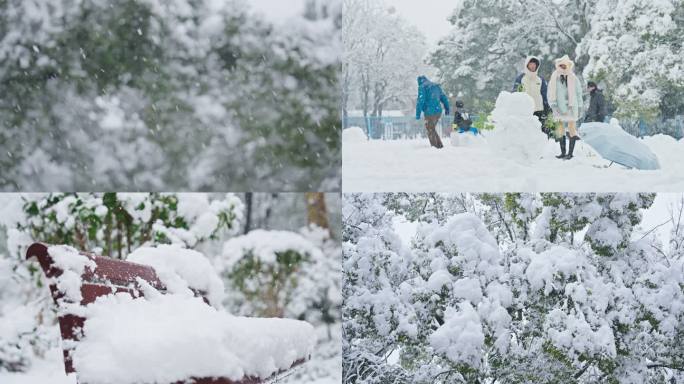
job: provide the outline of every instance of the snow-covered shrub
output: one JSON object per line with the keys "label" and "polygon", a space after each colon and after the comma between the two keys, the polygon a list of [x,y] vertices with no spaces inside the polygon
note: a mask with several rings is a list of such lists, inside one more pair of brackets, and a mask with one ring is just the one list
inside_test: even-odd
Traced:
{"label": "snow-covered shrub", "polygon": [[316,226],[311,226],[300,229],[300,234],[322,251],[322,258],[314,259],[313,263],[305,265],[299,278],[298,286],[293,295],[294,299],[293,303],[287,308],[286,313],[290,317],[302,318],[315,324],[321,323],[328,324],[340,321],[342,304],[341,281],[342,270],[341,266],[342,252],[339,240],[332,238],[330,231]]}
{"label": "snow-covered shrub", "polygon": [[541,213],[542,219],[536,229],[537,236],[541,236],[552,242],[563,241],[572,242],[574,234],[586,228],[586,239],[596,253],[607,256],[616,254],[627,247],[633,230],[641,220],[642,214],[641,210],[649,208],[655,199],[655,194],[568,194],[552,193],[542,195],[545,210]]}
{"label": "snow-covered shrub", "polygon": [[200,242],[214,237],[221,232],[235,233],[242,218],[242,203],[235,195],[228,195],[221,199],[211,199],[205,194],[139,194],[115,193],[93,194],[67,194],[58,193],[46,195],[25,195],[23,209],[26,219],[15,224],[17,232],[31,241],[39,241],[52,244],[67,244],[84,251],[94,251],[104,255],[121,257],[136,248],[148,243],[176,243],[194,247]]}
{"label": "snow-covered shrub", "polygon": [[[253,230],[245,235],[236,237],[229,240],[224,244],[221,258],[217,259],[217,269],[225,274],[237,290],[243,294],[246,301],[255,310],[262,315],[270,317],[284,317],[287,308],[291,305],[295,292],[299,285],[302,274],[310,265],[321,262],[324,254],[314,244],[297,233],[286,231]],[[299,308],[303,313],[307,308]]]}

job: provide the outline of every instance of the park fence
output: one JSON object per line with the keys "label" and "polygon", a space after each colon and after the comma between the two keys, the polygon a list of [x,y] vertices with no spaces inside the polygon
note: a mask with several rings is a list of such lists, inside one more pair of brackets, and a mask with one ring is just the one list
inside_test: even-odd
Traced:
{"label": "park fence", "polygon": [[[358,127],[362,128],[370,139],[377,140],[390,140],[405,139],[426,138],[425,123],[423,119],[419,120],[411,117],[378,117],[372,116],[362,117],[347,117],[343,122],[343,128]],[[453,116],[442,116],[437,125],[437,130],[440,136],[444,138],[449,136],[452,129]],[[476,122],[477,116],[472,116],[473,122]]]}
{"label": "park fence", "polygon": [[[362,128],[370,139],[377,140],[391,140],[425,138],[426,134],[423,120],[417,120],[412,117],[378,116],[349,116],[343,120],[343,128],[358,127]],[[684,115],[680,115],[673,118],[648,122],[643,119],[621,120],[620,124],[625,131],[636,137],[642,137],[660,134],[668,135],[680,141],[684,136]],[[442,138],[448,137],[452,130],[453,116],[442,116],[437,126],[437,130]],[[478,123],[479,115],[471,115],[474,124]],[[610,121],[610,115],[605,121]]]}

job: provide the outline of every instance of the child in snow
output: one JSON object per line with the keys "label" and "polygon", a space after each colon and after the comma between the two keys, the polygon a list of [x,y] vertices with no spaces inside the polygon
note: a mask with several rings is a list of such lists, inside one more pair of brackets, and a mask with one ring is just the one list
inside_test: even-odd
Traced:
{"label": "child in snow", "polygon": [[472,126],[472,121],[469,114],[464,109],[464,103],[461,101],[456,101],[455,105],[455,109],[454,120],[452,126],[453,130],[461,134],[466,132],[470,132],[474,134],[474,135],[478,135],[478,129]]}

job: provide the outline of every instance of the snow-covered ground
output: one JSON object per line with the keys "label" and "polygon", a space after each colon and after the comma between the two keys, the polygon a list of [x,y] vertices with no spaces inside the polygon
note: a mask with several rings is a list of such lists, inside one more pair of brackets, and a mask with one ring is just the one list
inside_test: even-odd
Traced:
{"label": "snow-covered ground", "polygon": [[59,384],[77,384],[76,379],[74,375],[67,376],[65,373],[61,348],[55,348],[50,350],[45,359],[39,360],[35,360],[30,370],[26,372],[11,373],[7,372],[0,372],[0,382],[4,384],[40,384],[44,383]]}
{"label": "snow-covered ground", "polygon": [[441,149],[431,148],[427,139],[385,141],[375,140],[367,141],[360,128],[347,128],[343,134],[343,191],[348,192],[447,192],[451,191],[496,192],[514,191],[529,192],[563,191],[567,192],[634,191],[676,192],[684,190],[684,143],[669,136],[660,135],[643,138],[644,142],[658,158],[662,169],[653,171],[632,170],[616,164],[609,167],[610,162],[602,158],[584,142],[578,141],[574,157],[570,162],[554,158],[560,152],[559,145],[552,140],[546,140],[543,133],[529,122],[520,120],[521,115],[508,115],[510,120],[499,123],[494,131],[489,131],[461,146],[453,146],[448,138],[443,138],[445,147]]}
{"label": "snow-covered ground", "polygon": [[[317,327],[316,331],[318,339],[318,343],[314,350],[311,361],[290,371],[280,378],[278,382],[293,384],[338,384],[342,381],[341,362],[341,327],[337,324],[331,328],[331,336],[329,340],[327,327]],[[29,372],[16,373],[0,372],[0,384],[77,384],[75,375],[67,376],[64,371],[61,347],[50,350],[44,359],[35,360]]]}

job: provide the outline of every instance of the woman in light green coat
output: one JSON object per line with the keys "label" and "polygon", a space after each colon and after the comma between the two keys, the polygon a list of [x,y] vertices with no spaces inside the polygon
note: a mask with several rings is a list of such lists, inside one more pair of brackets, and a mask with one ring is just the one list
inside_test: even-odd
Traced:
{"label": "woman in light green coat", "polygon": [[[555,60],[556,69],[551,76],[548,87],[548,97],[549,103],[553,111],[555,121],[559,122],[557,134],[560,138],[561,154],[556,158],[569,160],[573,157],[573,153],[576,141],[580,139],[577,134],[576,123],[580,115],[580,110],[583,105],[583,88],[573,70],[574,64],[567,55]],[[566,134],[570,142],[569,151],[566,155]]]}

